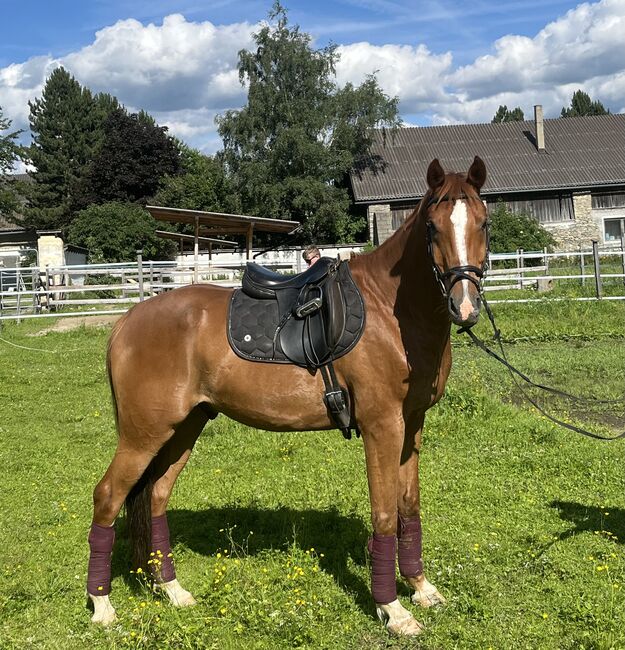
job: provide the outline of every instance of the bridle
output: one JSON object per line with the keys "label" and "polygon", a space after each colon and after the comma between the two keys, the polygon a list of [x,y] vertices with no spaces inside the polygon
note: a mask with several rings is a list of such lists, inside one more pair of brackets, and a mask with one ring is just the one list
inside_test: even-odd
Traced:
{"label": "bridle", "polygon": [[[482,281],[488,267],[490,239],[489,221],[486,222],[485,233],[486,231],[486,253],[483,264],[479,267],[472,265],[461,265],[452,267],[443,272],[435,262],[433,251],[433,240],[434,226],[429,219],[426,223],[426,237],[428,254],[431,262],[435,277],[438,283],[444,298],[448,301],[451,290],[456,283],[463,280],[469,280],[476,288],[481,296],[483,292]],[[426,206],[426,211],[431,205],[440,203],[442,201],[454,201],[458,199],[467,199],[466,195],[462,194],[457,199],[453,199],[446,195],[442,197],[434,196],[430,198]],[[452,278],[448,289],[445,283]]]}

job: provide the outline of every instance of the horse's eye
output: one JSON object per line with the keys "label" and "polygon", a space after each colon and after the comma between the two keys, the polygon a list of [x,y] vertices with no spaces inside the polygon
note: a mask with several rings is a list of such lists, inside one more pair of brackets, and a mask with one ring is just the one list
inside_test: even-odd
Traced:
{"label": "horse's eye", "polygon": [[481,229],[483,230],[487,230],[490,224],[491,223],[487,220],[481,225]]}
{"label": "horse's eye", "polygon": [[427,223],[427,227],[431,235],[435,235],[437,233],[437,229],[433,222],[429,221]]}

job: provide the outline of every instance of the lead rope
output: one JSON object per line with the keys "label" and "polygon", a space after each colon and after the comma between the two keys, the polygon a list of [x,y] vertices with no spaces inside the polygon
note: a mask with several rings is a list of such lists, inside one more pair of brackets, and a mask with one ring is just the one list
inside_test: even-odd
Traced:
{"label": "lead rope", "polygon": [[625,438],[625,432],[612,437],[599,435],[556,418],[545,411],[527,392],[518,380],[517,376],[530,385],[556,395],[570,399],[588,403],[612,404],[621,402],[623,400],[600,400],[593,398],[575,396],[569,393],[543,385],[533,381],[526,375],[513,366],[507,359],[501,338],[501,334],[496,325],[493,313],[482,291],[481,296],[485,309],[494,331],[494,338],[498,345],[501,352],[501,356],[490,348],[472,332],[470,327],[461,327],[457,333],[466,333],[477,347],[504,365],[508,370],[516,386],[524,398],[537,409],[540,413],[551,421],[567,429],[595,439],[604,440],[614,440]]}

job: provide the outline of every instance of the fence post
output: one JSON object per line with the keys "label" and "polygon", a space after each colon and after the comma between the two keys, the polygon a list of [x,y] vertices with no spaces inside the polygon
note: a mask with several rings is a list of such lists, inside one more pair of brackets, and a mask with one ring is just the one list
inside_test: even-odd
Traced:
{"label": "fence post", "polygon": [[584,286],[585,284],[585,261],[583,249],[583,244],[580,244],[580,263],[581,277],[582,275],[581,281],[581,285]]}
{"label": "fence post", "polygon": [[518,279],[519,277],[518,284],[518,288],[521,289],[523,288],[523,270],[524,266],[523,249],[517,249],[517,265]]}
{"label": "fence post", "polygon": [[623,281],[625,285],[625,222],[621,219],[620,226],[620,231],[621,253],[621,259],[623,275]]}
{"label": "fence post", "polygon": [[50,276],[49,266],[47,263],[45,270],[45,278],[46,300],[46,305],[49,312],[52,311],[52,307],[53,299],[52,295],[50,292],[51,285]]}
{"label": "fence post", "polygon": [[17,320],[17,324],[21,324],[21,301],[22,285],[23,281],[21,275],[20,258],[19,253],[16,259],[16,287],[17,293],[16,302]]}
{"label": "fence post", "polygon": [[549,275],[549,265],[548,248],[544,246],[543,253],[543,265],[545,268],[545,275]]}
{"label": "fence post", "polygon": [[136,251],[137,256],[138,274],[139,296],[140,303],[144,300],[143,272],[142,265],[142,250],[140,249]]}
{"label": "fence post", "polygon": [[597,299],[602,299],[602,290],[600,272],[600,264],[598,248],[598,240],[592,240],[593,253],[596,294]]}

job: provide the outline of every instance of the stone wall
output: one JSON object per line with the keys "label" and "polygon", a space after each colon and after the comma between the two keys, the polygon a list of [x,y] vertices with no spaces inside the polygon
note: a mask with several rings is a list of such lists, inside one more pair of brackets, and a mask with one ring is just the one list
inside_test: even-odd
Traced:
{"label": "stone wall", "polygon": [[578,193],[573,195],[574,213],[575,218],[571,221],[542,224],[556,239],[556,250],[568,251],[579,250],[580,246],[586,249],[592,247],[592,240],[603,241],[601,220],[593,216],[591,193]]}
{"label": "stone wall", "polygon": [[389,204],[374,204],[367,207],[367,216],[368,220],[370,241],[377,245],[381,244],[393,234],[391,209]]}

